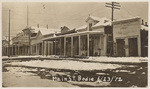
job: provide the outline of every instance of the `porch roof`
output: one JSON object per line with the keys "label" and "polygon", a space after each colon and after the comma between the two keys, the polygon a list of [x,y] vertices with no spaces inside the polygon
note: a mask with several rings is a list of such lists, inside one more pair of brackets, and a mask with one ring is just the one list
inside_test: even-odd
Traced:
{"label": "porch roof", "polygon": [[69,34],[62,35],[53,37],[51,37],[43,39],[43,41],[53,40],[57,38],[68,37],[77,36],[81,35],[94,34],[103,34],[103,32],[99,31],[83,31],[85,32],[80,32]]}

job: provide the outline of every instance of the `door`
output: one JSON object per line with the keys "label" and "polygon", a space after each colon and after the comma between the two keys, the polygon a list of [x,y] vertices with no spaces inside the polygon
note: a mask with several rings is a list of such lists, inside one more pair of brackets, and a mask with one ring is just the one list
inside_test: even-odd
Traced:
{"label": "door", "polygon": [[91,39],[91,41],[89,41],[89,55],[92,56],[93,56],[94,44],[94,39]]}
{"label": "door", "polygon": [[67,57],[71,57],[71,37],[67,38],[66,39],[66,53]]}
{"label": "door", "polygon": [[129,56],[138,56],[138,51],[137,42],[137,38],[129,38]]}
{"label": "door", "polygon": [[125,43],[124,39],[118,39],[116,40],[117,44],[117,55],[120,57],[124,57],[125,55]]}
{"label": "door", "polygon": [[39,55],[42,55],[42,43],[40,43],[39,46]]}

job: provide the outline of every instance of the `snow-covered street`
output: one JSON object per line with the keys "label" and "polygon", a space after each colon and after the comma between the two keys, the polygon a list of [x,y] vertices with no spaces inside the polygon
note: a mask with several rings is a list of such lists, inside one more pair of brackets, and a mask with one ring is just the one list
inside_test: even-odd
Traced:
{"label": "snow-covered street", "polygon": [[[97,87],[106,87],[104,86],[111,87],[117,86],[132,87],[143,87],[147,86],[147,62],[145,58],[144,59],[140,58],[135,60],[144,60],[144,62],[136,61],[131,58],[133,62],[116,62],[122,58],[114,59],[108,58],[109,61],[104,61],[104,59],[101,59],[101,61],[98,61],[98,58],[92,58],[87,59],[61,60],[56,59],[58,60],[53,59],[47,60],[39,60],[41,59],[35,60],[24,60],[24,58],[21,59],[23,60],[17,59],[15,59],[3,60],[3,86],[6,87],[33,87],[39,87],[37,86],[44,87],[92,87],[90,86]],[[129,58],[125,58],[125,61],[131,59]],[[114,61],[111,60],[116,60]]]}

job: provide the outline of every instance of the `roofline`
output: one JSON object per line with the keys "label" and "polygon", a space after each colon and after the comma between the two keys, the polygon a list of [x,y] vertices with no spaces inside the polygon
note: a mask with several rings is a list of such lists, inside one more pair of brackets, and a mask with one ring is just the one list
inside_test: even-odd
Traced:
{"label": "roofline", "polygon": [[95,21],[100,21],[95,19],[94,19],[89,16],[88,17],[85,21],[86,23],[89,18],[90,18]]}
{"label": "roofline", "polygon": [[97,25],[99,26],[92,26],[92,28],[96,28],[101,27],[112,26],[110,25],[105,25],[107,26],[101,25]]}
{"label": "roofline", "polygon": [[140,17],[136,17],[132,18],[122,19],[120,20],[112,21],[113,24],[118,22],[129,21],[130,20],[141,19]]}
{"label": "roofline", "polygon": [[62,35],[54,37],[51,37],[43,39],[44,41],[47,40],[58,38],[65,37],[77,36],[85,34],[91,34],[89,33],[94,34],[103,34],[103,32],[99,31],[83,31],[85,32],[80,32],[69,34]]}

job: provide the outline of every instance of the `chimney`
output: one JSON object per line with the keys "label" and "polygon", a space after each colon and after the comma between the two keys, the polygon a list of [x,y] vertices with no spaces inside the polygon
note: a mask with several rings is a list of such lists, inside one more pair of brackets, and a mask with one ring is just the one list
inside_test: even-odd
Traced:
{"label": "chimney", "polygon": [[61,31],[62,29],[64,27],[61,27]]}
{"label": "chimney", "polygon": [[39,24],[37,26],[39,29]]}
{"label": "chimney", "polygon": [[145,26],[148,26],[147,22],[145,22]]}
{"label": "chimney", "polygon": [[48,30],[48,25],[46,26],[47,28]]}
{"label": "chimney", "polygon": [[141,25],[144,25],[144,20],[142,18],[142,22]]}

